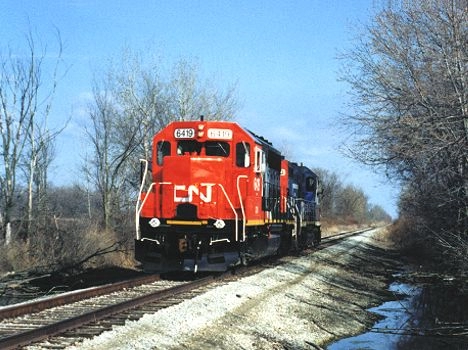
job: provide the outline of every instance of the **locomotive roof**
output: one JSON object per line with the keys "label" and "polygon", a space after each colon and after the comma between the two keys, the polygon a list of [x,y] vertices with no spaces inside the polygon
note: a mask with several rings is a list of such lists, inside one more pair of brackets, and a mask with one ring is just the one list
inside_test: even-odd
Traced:
{"label": "locomotive roof", "polygon": [[281,155],[281,152],[273,146],[273,144],[262,136],[256,134],[250,130],[249,129],[245,129],[246,132],[252,136],[255,140],[257,142],[263,146],[267,149]]}
{"label": "locomotive roof", "polygon": [[218,122],[230,124],[235,124],[253,138],[255,141],[263,146],[264,150],[270,151],[275,153],[284,158],[279,150],[274,147],[272,143],[262,136],[259,135],[255,133],[248,129],[241,126],[238,123],[231,121],[205,120],[198,121],[196,120],[190,120],[186,121],[173,121],[168,124],[164,129],[168,127],[172,124],[177,124],[187,122],[191,122],[214,123],[218,123]]}
{"label": "locomotive roof", "polygon": [[315,178],[318,178],[318,175],[313,171],[312,170],[301,163],[302,164],[295,163],[297,162],[289,162],[289,166],[294,169],[298,169],[304,174],[306,173],[311,176]]}

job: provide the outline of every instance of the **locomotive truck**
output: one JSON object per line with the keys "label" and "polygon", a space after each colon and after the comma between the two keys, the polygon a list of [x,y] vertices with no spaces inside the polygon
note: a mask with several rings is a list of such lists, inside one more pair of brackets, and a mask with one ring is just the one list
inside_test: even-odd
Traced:
{"label": "locomotive truck", "polygon": [[141,182],[136,209],[136,224],[135,257],[147,272],[200,271],[223,271],[240,264],[247,264],[251,261],[270,255],[287,253],[291,249],[299,250],[310,245],[319,245],[321,238],[318,195],[319,179],[315,173],[303,165],[290,162],[268,141],[234,122],[220,121],[186,121],[172,122],[153,137],[152,159],[141,161]]}

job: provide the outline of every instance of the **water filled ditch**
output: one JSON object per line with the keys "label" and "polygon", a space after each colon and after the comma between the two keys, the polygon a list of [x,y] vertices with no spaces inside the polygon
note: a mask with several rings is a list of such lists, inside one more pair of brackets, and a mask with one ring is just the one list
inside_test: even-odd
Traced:
{"label": "water filled ditch", "polygon": [[427,284],[410,284],[395,282],[391,284],[389,290],[394,293],[396,299],[384,303],[377,307],[368,310],[383,317],[367,332],[353,337],[340,340],[328,346],[327,350],[375,349],[468,349],[468,294],[461,289],[460,281],[450,280],[445,280],[435,283]]}

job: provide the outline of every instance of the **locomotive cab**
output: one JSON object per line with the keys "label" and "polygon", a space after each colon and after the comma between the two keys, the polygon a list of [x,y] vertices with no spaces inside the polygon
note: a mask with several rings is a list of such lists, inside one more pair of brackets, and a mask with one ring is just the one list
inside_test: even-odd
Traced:
{"label": "locomotive cab", "polygon": [[316,246],[320,243],[321,239],[320,208],[318,195],[319,185],[319,180],[317,175],[312,171],[301,164],[289,163],[289,181],[290,201],[294,218],[297,222],[297,241],[299,246],[304,247],[310,245]]}

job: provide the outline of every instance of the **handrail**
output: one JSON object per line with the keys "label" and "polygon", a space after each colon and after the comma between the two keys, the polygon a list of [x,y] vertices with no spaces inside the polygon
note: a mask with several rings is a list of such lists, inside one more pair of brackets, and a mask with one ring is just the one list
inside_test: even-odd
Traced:
{"label": "handrail", "polygon": [[144,186],[146,177],[148,172],[148,161],[145,159],[140,159],[140,164],[144,163],[144,172],[142,177],[137,199],[135,209],[135,220],[136,238],[139,239],[141,238],[141,233],[139,228],[140,224],[139,219],[139,214],[143,205],[143,202],[140,207],[139,209],[139,205],[141,201],[141,195],[143,191]]}
{"label": "handrail", "polygon": [[246,223],[246,217],[240,189],[240,179],[243,178],[248,179],[248,176],[246,175],[239,175],[237,178],[237,188],[239,199],[241,209],[242,217],[242,241],[245,241],[246,231],[245,233]]}
{"label": "handrail", "polygon": [[[136,212],[136,236],[139,241],[141,239],[140,224],[140,219],[139,221],[141,211],[149,196],[153,188],[156,184],[155,182],[152,182],[149,187],[143,200],[142,202],[141,199],[140,200],[141,192],[139,194],[139,200],[137,201]],[[141,203],[140,207],[138,205],[140,201],[141,201]]]}
{"label": "handrail", "polygon": [[235,237],[236,243],[238,240],[238,215],[230,199],[223,186],[223,185],[218,183],[218,185],[222,190],[231,208],[234,213],[235,217]]}
{"label": "handrail", "polygon": [[[142,202],[140,198],[141,196],[141,191],[138,197],[139,198],[137,202],[136,209],[136,221],[135,219],[136,225],[136,236],[139,241],[141,238],[141,233],[139,227],[139,220],[142,209],[148,198],[154,186],[161,185],[172,185],[172,182],[152,182],[148,188],[148,189],[144,198]],[[139,207],[138,205],[141,201],[141,205]]]}

